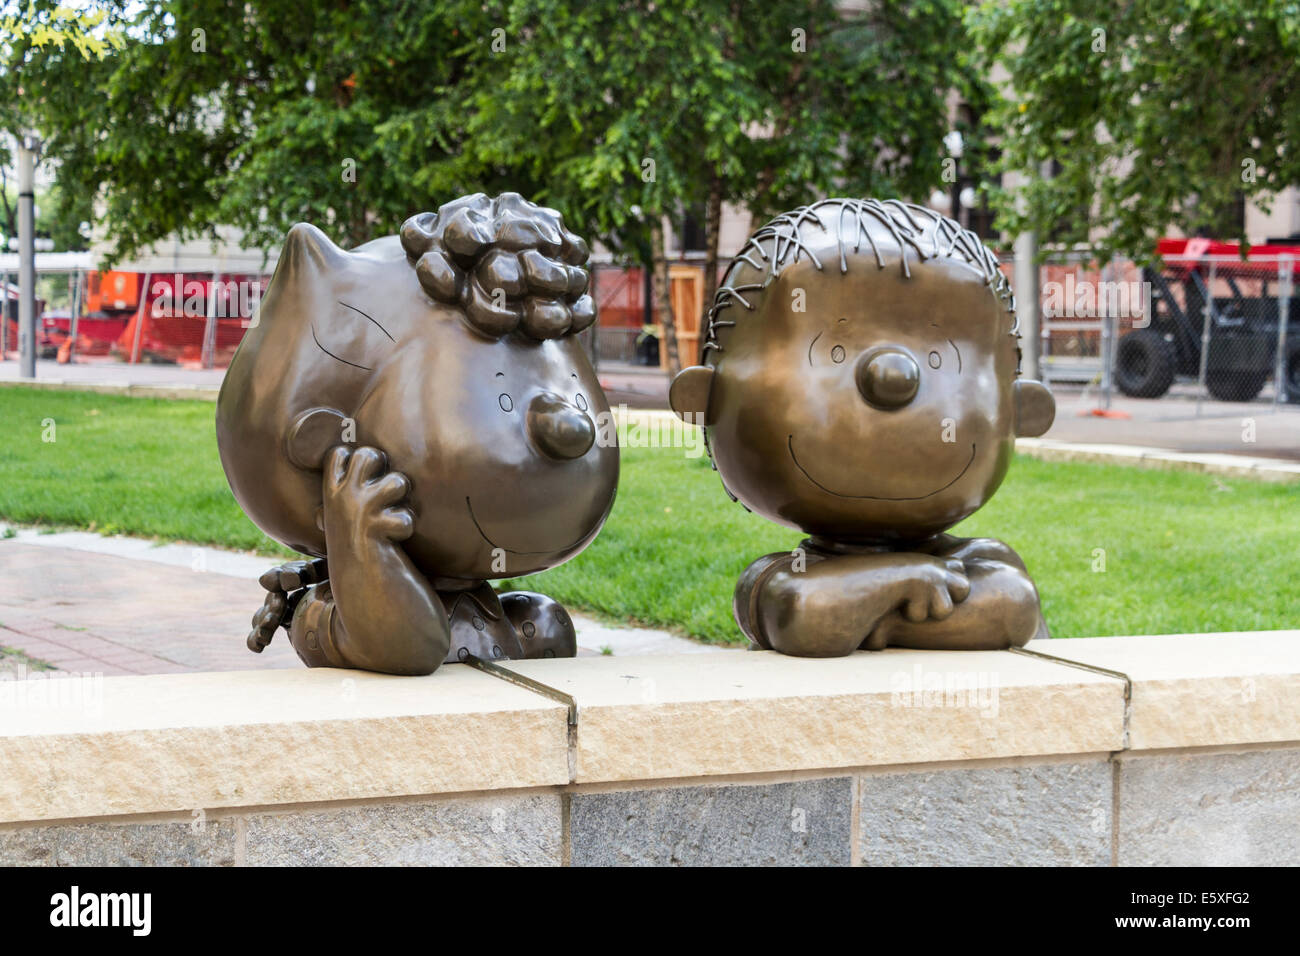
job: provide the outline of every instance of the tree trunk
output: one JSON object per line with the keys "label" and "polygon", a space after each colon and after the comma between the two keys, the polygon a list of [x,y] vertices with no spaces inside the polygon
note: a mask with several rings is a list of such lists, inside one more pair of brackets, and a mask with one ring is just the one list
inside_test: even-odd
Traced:
{"label": "tree trunk", "polygon": [[705,213],[706,256],[704,269],[703,306],[706,312],[712,308],[718,285],[718,255],[723,193],[722,180],[714,168],[710,173]]}
{"label": "tree trunk", "polygon": [[16,236],[16,219],[15,212],[8,199],[7,191],[8,187],[7,176],[2,168],[0,170],[0,201],[3,205],[3,228],[6,238],[12,238]]}
{"label": "tree trunk", "polygon": [[659,313],[667,363],[667,371],[670,377],[675,377],[682,368],[678,353],[675,320],[671,303],[668,252],[666,248],[667,237],[660,218],[656,217],[651,230],[651,241],[653,261],[652,274],[652,290],[654,303]]}
{"label": "tree trunk", "polygon": [[[718,253],[724,186],[718,166],[710,166],[705,211],[705,228],[706,248],[705,271],[702,302],[706,315],[713,306],[718,284]],[[728,26],[722,50],[723,59],[729,61],[735,58],[734,36],[747,28],[744,22],[744,5],[738,0],[733,0],[728,9]],[[705,332],[705,325],[701,315],[700,332],[702,336]]]}

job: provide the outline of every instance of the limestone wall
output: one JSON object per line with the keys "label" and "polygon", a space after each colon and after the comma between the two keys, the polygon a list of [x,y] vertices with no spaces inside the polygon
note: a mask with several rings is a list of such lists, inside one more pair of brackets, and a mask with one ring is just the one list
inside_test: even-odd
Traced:
{"label": "limestone wall", "polygon": [[1300,631],[1043,641],[1017,652],[932,653],[895,650],[824,661],[785,658],[766,652],[638,658],[607,657],[509,663],[497,673],[454,664],[427,678],[400,678],[338,670],[295,670],[115,678],[69,677],[0,684],[0,864],[860,864],[1300,864]]}

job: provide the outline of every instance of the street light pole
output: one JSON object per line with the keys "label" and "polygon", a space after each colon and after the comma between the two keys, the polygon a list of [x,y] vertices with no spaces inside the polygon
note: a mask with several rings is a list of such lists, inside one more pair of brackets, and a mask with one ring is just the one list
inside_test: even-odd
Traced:
{"label": "street light pole", "polygon": [[1027,230],[1016,237],[1014,245],[1014,285],[1017,314],[1020,328],[1022,357],[1021,364],[1022,375],[1030,379],[1038,380],[1040,376],[1040,293],[1037,234]]}
{"label": "street light pole", "polygon": [[[1043,380],[1044,367],[1042,360],[1042,321],[1040,293],[1039,236],[1033,231],[1025,231],[1014,239],[1014,287],[1021,338],[1022,358],[1022,374],[1031,379]],[[1052,179],[1052,162],[1044,161],[1035,172],[1043,180]],[[1023,192],[1017,199],[1020,210],[1025,211]]]}
{"label": "street light pole", "polygon": [[20,378],[34,379],[36,374],[36,356],[34,238],[34,181],[35,153],[40,143],[34,136],[24,135],[18,143],[18,219],[20,300],[19,305]]}

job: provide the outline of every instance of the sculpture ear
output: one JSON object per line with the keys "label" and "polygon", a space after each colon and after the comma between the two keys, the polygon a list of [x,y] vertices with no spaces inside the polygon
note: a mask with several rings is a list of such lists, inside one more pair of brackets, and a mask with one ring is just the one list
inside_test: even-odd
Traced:
{"label": "sculpture ear", "polygon": [[285,447],[288,458],[295,465],[308,471],[319,471],[323,468],[325,458],[330,449],[338,445],[352,442],[355,436],[346,433],[348,421],[342,413],[334,408],[317,408],[307,409],[296,418],[285,436]]}
{"label": "sculpture ear", "polygon": [[706,366],[692,366],[682,370],[674,379],[669,388],[669,404],[676,415],[689,424],[706,425],[713,423],[706,418],[708,412],[709,400],[714,373],[714,368]]}
{"label": "sculpture ear", "polygon": [[341,249],[320,229],[308,223],[301,222],[294,225],[287,234],[281,255],[292,267],[324,271],[342,267],[349,255],[345,250]]}
{"label": "sculpture ear", "polygon": [[1014,384],[1015,410],[1016,417],[1015,434],[1019,437],[1038,437],[1045,433],[1052,425],[1055,415],[1055,401],[1050,391],[1040,382],[1033,380],[1017,380]]}

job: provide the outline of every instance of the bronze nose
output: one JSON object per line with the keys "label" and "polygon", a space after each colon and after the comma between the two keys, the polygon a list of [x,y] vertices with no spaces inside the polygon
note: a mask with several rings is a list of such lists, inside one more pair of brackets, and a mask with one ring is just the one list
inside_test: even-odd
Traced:
{"label": "bronze nose", "polygon": [[910,403],[919,389],[920,371],[914,359],[899,348],[882,348],[863,353],[855,367],[856,384],[863,397],[873,406],[884,409],[898,409]]}
{"label": "bronze nose", "polygon": [[592,445],[595,437],[595,428],[590,418],[581,410],[554,393],[544,392],[535,397],[530,404],[526,420],[528,431],[538,448],[547,456],[560,460],[569,460],[583,457]]}

